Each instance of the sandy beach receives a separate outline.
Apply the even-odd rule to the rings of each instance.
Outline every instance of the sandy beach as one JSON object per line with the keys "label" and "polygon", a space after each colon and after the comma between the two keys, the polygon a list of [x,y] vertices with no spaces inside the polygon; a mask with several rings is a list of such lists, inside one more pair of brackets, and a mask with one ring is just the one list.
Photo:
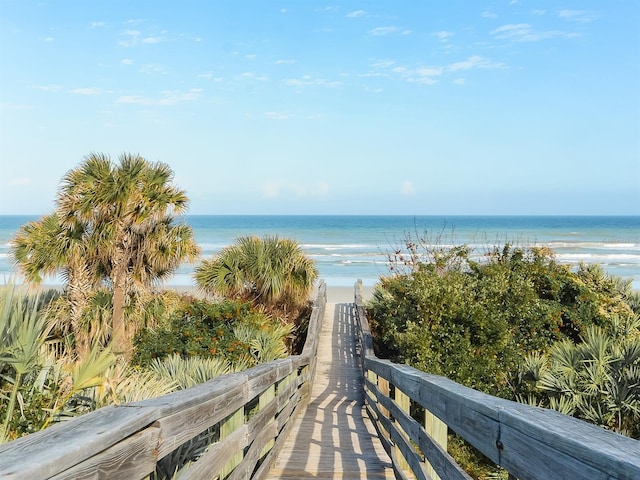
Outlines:
{"label": "sandy beach", "polygon": [[[354,287],[340,286],[335,286],[327,285],[327,303],[353,303],[355,294],[355,290]],[[194,296],[202,296],[202,292],[193,286],[174,286],[168,285],[161,288],[173,290],[184,293],[188,293]],[[370,299],[373,293],[374,287],[370,286],[363,286],[363,298],[365,301]],[[315,299],[317,295],[317,285],[312,292],[311,298]]]}

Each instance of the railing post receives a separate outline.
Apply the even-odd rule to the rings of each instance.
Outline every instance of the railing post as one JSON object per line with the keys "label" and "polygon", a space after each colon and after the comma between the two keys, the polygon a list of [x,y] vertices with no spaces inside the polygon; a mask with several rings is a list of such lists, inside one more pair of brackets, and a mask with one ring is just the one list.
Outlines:
{"label": "railing post", "polygon": [[[444,451],[447,451],[447,425],[429,411],[425,409],[424,414],[425,412],[424,424],[426,433],[439,445],[443,448]],[[440,480],[440,478],[432,467],[427,458],[425,458],[426,472],[433,480]]]}
{"label": "railing post", "polygon": [[[395,387],[395,393],[394,398],[395,402],[401,410],[410,415],[410,397],[400,390],[399,388]],[[404,456],[399,448],[395,445],[395,453],[398,459],[398,469],[405,471],[409,471],[410,469],[408,464]],[[408,436],[404,431],[398,422],[396,424],[398,429],[408,441],[410,440]]]}
{"label": "railing post", "polygon": [[[245,423],[245,406],[243,405],[237,410],[220,423],[220,439],[223,439],[231,434],[242,425]],[[240,451],[232,456],[223,469],[221,470],[220,477],[222,479],[226,478],[242,460],[244,455],[242,451]]]}
{"label": "railing post", "polygon": [[[259,404],[259,410],[261,411],[269,405],[275,398],[275,384],[271,384],[262,394],[260,394],[258,402]],[[261,453],[260,458],[264,457],[273,447],[275,440],[271,438],[266,444]],[[269,425],[275,421],[275,416],[266,424]]]}
{"label": "railing post", "polygon": [[[378,376],[378,388],[382,395],[389,397],[390,391],[389,385],[389,381],[383,377]],[[378,401],[380,411],[383,416],[389,418],[389,411],[383,406]],[[390,433],[383,428],[381,430],[388,441],[390,440]]]}

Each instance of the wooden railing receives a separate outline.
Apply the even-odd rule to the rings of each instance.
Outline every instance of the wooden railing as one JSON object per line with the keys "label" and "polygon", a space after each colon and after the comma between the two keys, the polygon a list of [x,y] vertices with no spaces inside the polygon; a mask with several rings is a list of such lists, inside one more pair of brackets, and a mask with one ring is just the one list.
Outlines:
{"label": "wooden railing", "polygon": [[[371,334],[362,301],[362,283],[358,282],[355,289],[355,305],[360,327],[366,407],[394,464],[397,475],[403,478],[417,478],[466,479],[470,478],[455,462],[447,452],[447,430],[451,429],[492,461],[509,472],[509,478],[527,479],[621,479],[640,479],[640,442],[552,410],[534,407],[494,397],[463,386],[445,378],[425,373],[410,367],[379,359],[374,354]],[[416,421],[413,417],[421,417],[421,422]]]}
{"label": "wooden railing", "polygon": [[179,479],[214,478],[243,479],[265,477],[295,418],[307,402],[315,372],[318,337],[326,304],[326,286],[321,282],[313,309],[302,354],[260,365],[249,370],[220,377],[192,388],[149,400],[104,408],[0,446],[0,479],[65,479],[98,478],[136,479],[147,478],[155,472],[157,478],[171,478],[178,469]]}

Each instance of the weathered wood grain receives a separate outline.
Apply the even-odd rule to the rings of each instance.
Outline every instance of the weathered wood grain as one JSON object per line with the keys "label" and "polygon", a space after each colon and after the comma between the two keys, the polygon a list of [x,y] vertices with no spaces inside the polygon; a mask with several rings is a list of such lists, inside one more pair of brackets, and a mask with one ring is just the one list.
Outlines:
{"label": "weathered wood grain", "polygon": [[316,373],[309,402],[304,415],[295,424],[266,477],[270,479],[341,478],[394,478],[390,461],[372,426],[363,412],[364,393],[362,386],[362,371],[356,351],[354,318],[351,305],[328,303],[319,337]]}
{"label": "weathered wood grain", "polygon": [[158,444],[159,428],[152,426],[127,438],[108,449],[67,470],[51,477],[51,480],[73,480],[96,479],[129,478],[142,478],[152,473],[155,469],[157,459],[154,453],[154,447]]}
{"label": "weathered wood grain", "polygon": [[82,416],[74,420],[53,426],[46,430],[23,437],[0,447],[0,479],[44,479],[66,470],[92,457],[152,424],[156,419],[156,412],[152,409],[136,407],[107,407]]}

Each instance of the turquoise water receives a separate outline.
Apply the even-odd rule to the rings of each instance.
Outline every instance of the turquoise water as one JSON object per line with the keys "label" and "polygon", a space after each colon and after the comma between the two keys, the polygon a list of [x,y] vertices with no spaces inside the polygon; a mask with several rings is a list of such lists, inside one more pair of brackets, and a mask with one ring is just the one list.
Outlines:
{"label": "turquoise water", "polygon": [[[183,219],[192,226],[203,257],[209,258],[240,235],[277,235],[297,240],[308,255],[316,261],[322,278],[331,286],[350,286],[360,277],[365,285],[373,285],[379,277],[388,273],[387,253],[397,249],[408,232],[413,237],[424,237],[426,243],[442,245],[468,244],[479,257],[493,246],[509,242],[519,245],[547,245],[555,251],[560,262],[575,266],[582,262],[601,264],[608,273],[632,279],[635,289],[640,289],[640,216],[611,217],[579,216],[574,217],[558,216],[537,217],[531,216],[259,216],[187,216]],[[26,216],[0,216],[0,282],[15,275],[8,254],[11,239],[22,224],[38,217]],[[174,285],[187,286],[192,284],[191,274],[195,265],[183,265],[169,283]],[[60,284],[60,278],[48,278],[46,284]]]}

